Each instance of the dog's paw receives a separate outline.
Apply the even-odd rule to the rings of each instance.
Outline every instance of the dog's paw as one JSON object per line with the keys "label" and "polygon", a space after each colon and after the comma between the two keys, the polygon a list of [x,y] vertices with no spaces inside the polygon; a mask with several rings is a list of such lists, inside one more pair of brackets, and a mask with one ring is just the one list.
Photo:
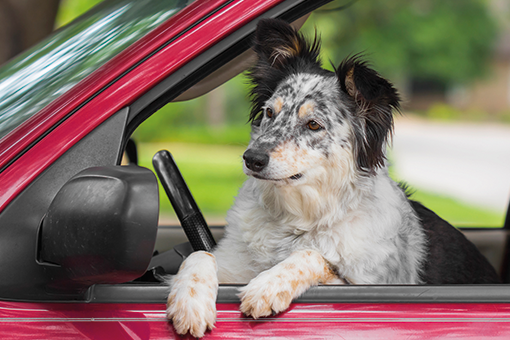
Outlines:
{"label": "dog's paw", "polygon": [[282,312],[288,308],[293,298],[293,290],[289,282],[285,282],[282,275],[278,274],[278,271],[273,268],[258,275],[256,278],[252,279],[248,285],[239,289],[240,291],[241,304],[240,308],[241,312],[248,316],[251,316],[255,319]]}
{"label": "dog's paw", "polygon": [[270,269],[263,272],[250,281],[248,285],[240,289],[241,306],[240,309],[244,314],[256,318],[268,316],[274,313],[279,313],[287,309],[294,298],[299,296],[312,286],[322,283],[335,283],[340,281],[324,258],[317,251],[311,250],[302,250],[294,252],[285,260]]}
{"label": "dog's paw", "polygon": [[172,321],[175,329],[180,334],[185,334],[189,332],[191,335],[198,338],[203,337],[205,332],[213,329],[216,318],[216,300],[218,287],[217,270],[215,259],[213,255],[207,252],[199,251],[191,254],[183,263],[177,275],[170,279],[171,289],[167,303],[167,318]]}

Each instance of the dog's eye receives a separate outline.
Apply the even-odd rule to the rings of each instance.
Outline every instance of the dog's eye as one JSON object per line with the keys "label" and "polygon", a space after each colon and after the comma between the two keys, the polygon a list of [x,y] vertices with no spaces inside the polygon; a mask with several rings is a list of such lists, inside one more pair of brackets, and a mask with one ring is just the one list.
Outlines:
{"label": "dog's eye", "polygon": [[312,120],[307,123],[307,127],[311,130],[315,130],[314,131],[318,130],[322,128],[320,124],[313,120]]}
{"label": "dog's eye", "polygon": [[268,118],[272,118],[273,116],[273,110],[271,108],[267,108],[266,111],[266,115]]}

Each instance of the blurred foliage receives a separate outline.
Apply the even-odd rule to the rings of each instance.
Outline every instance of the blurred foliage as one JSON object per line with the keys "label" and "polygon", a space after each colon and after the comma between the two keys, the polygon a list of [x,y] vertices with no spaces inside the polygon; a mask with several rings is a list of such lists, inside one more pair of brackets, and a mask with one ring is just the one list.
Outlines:
{"label": "blurred foliage", "polygon": [[[171,113],[166,115],[158,113],[158,115],[154,115],[150,118],[137,130],[133,136],[135,140],[154,143],[169,142],[178,142],[182,143],[228,145],[240,146],[247,147],[250,136],[250,126],[246,124],[245,125],[231,124],[218,127],[214,127],[207,125],[181,125],[167,126],[166,118],[172,117]],[[153,126],[161,126],[156,130]]]}
{"label": "blurred foliage", "polygon": [[[377,1],[357,0],[341,12],[327,10],[350,3],[348,0],[338,0],[312,14],[301,31],[312,37],[316,28],[323,41],[323,59],[327,68],[333,68],[327,61],[332,59],[335,66],[348,55],[363,53],[378,71],[399,85],[404,85],[411,80],[430,80],[446,85],[466,83],[483,75],[487,70],[487,61],[497,35],[497,27],[489,12],[487,0],[399,0]],[[180,128],[195,125],[205,126],[207,121],[206,97],[182,103],[170,103],[141,125],[134,137],[140,141],[155,141],[189,139]],[[224,85],[227,95],[225,99],[226,125],[244,125],[247,121],[249,106],[247,95],[249,87],[246,78],[240,75]],[[57,19],[57,26],[63,25],[101,1],[99,0],[63,0]],[[219,143],[238,143],[234,138],[216,139],[222,129],[202,127],[203,131]],[[434,108],[431,115],[447,115],[451,112]]]}
{"label": "blurred foliage", "polygon": [[502,226],[504,222],[504,215],[499,212],[488,209],[471,204],[463,202],[455,198],[444,195],[434,193],[421,189],[417,189],[411,197],[411,199],[420,202],[433,211],[442,218],[446,220],[453,225],[457,227],[491,227],[498,228]]}
{"label": "blurred foliage", "polygon": [[510,122],[510,110],[506,110],[502,112],[501,112],[499,117],[501,122],[509,124]]}
{"label": "blurred foliage", "polygon": [[225,106],[226,121],[224,125],[216,127],[207,125],[206,114],[206,102],[208,94],[202,97],[185,102],[169,103],[145,121],[135,132],[133,136],[137,141],[150,142],[161,142],[165,141],[172,142],[183,142],[240,145],[248,145],[250,128],[248,121],[250,106],[248,98],[249,86],[244,75],[239,75],[223,85],[226,89]]}
{"label": "blurred foliage", "polygon": [[491,121],[505,122],[508,117],[508,112],[502,112],[496,115],[489,115],[482,111],[478,109],[474,108],[461,110],[451,105],[444,103],[438,102],[431,105],[423,114],[421,115],[434,120],[449,121],[457,121],[461,120],[474,122]]}
{"label": "blurred foliage", "polygon": [[99,3],[104,0],[61,0],[61,2],[57,16],[55,24],[55,28],[58,28],[67,24]]}
{"label": "blurred foliage", "polygon": [[[348,55],[363,53],[380,73],[392,79],[403,79],[410,78],[424,80],[434,80],[445,84],[464,83],[484,74],[489,56],[497,35],[497,27],[489,12],[487,1],[483,0],[406,0],[374,1],[358,0],[343,11],[329,11],[321,10],[314,12],[303,30],[311,36],[316,26],[322,38],[324,47],[336,65]],[[347,3],[347,0],[336,1],[327,8]]]}
{"label": "blurred foliage", "polygon": [[443,103],[434,103],[428,110],[426,114],[427,117],[438,120],[456,120],[460,118],[463,114],[463,112],[447,104]]}
{"label": "blurred foliage", "polygon": [[[244,151],[245,147],[239,146],[209,145],[176,143],[143,143],[138,146],[141,156],[139,160],[140,165],[154,170],[150,159],[157,151],[165,149],[170,151],[198,205],[203,213],[210,218],[220,217],[224,218],[233,201],[246,177],[242,170],[242,160],[241,156]],[[161,206],[160,211],[162,216],[176,218],[164,189],[160,186],[159,192]]]}

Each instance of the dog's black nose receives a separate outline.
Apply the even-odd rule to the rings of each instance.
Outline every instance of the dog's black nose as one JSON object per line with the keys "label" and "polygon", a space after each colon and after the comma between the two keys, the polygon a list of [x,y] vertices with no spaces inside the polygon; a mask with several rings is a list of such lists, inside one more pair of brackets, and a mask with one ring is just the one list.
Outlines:
{"label": "dog's black nose", "polygon": [[247,168],[253,171],[258,172],[262,171],[267,165],[269,162],[270,157],[266,153],[262,152],[255,151],[251,149],[249,149],[244,153],[243,157],[245,164]]}

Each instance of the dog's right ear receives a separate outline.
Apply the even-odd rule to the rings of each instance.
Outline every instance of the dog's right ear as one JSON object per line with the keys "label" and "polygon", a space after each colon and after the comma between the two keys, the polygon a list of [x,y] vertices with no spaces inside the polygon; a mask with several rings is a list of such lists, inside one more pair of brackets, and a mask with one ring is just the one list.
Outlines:
{"label": "dog's right ear", "polygon": [[262,108],[275,91],[278,84],[287,76],[298,71],[309,68],[320,68],[321,64],[319,59],[320,41],[317,37],[310,43],[304,37],[304,36],[283,20],[275,19],[261,19],[258,24],[254,36],[254,43],[252,47],[258,56],[258,60],[255,66],[249,70],[248,75],[253,85],[251,92],[252,106],[249,120],[256,126],[260,125]]}
{"label": "dog's right ear", "polygon": [[393,110],[400,111],[399,95],[391,83],[382,77],[358,56],[353,56],[343,61],[336,71],[340,84],[341,90],[351,98],[354,103],[355,109],[354,116],[359,127],[355,132],[355,149],[358,168],[364,172],[373,173],[379,167],[384,166],[386,142],[392,134],[393,124]]}

